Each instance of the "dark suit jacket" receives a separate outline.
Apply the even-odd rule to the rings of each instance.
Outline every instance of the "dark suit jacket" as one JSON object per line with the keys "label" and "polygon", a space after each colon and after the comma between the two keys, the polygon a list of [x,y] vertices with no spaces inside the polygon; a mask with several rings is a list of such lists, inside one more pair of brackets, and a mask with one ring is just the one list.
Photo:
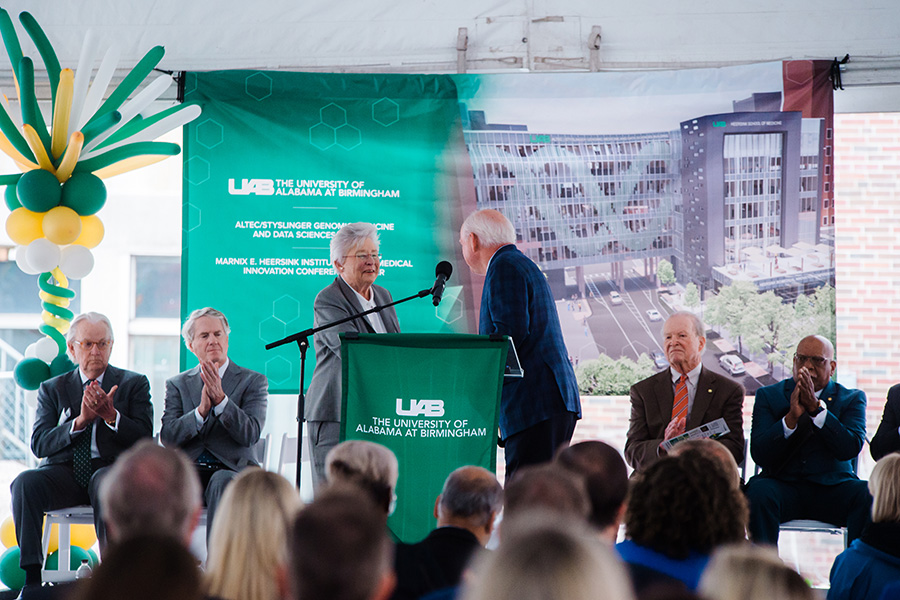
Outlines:
{"label": "dark suit jacket", "polygon": [[[631,413],[624,453],[627,461],[637,472],[658,461],[658,446],[663,440],[666,427],[671,420],[674,397],[671,370],[667,369],[635,384],[630,389]],[[686,423],[686,431],[719,418],[724,418],[731,432],[718,440],[728,448],[738,464],[744,461],[744,439],[742,421],[742,409],[745,393],[744,388],[738,383],[702,367],[699,378],[694,402]]]}
{"label": "dark suit jacket", "polygon": [[792,378],[757,390],[753,412],[751,434],[751,454],[756,464],[762,468],[761,475],[787,481],[805,481],[826,485],[832,485],[856,478],[852,463],[859,453],[865,439],[866,420],[865,416],[866,398],[862,391],[846,388],[832,381],[822,391],[820,399],[824,401],[828,414],[822,430],[815,426],[808,415],[801,416],[795,433],[785,440],[782,419],[789,411],[790,397],[796,384]]}
{"label": "dark suit jacket", "polygon": [[[376,333],[367,318],[361,317],[313,335],[316,363],[312,379],[306,397],[304,415],[307,421],[340,421],[342,392],[341,383],[342,373],[339,334],[343,332]],[[354,291],[340,276],[334,282],[322,290],[317,296],[314,303],[314,328],[364,311]],[[392,306],[380,312],[387,333],[400,333],[396,312]],[[382,286],[372,285],[372,292],[376,305],[382,306],[393,301],[390,293]]]}
{"label": "dark suit jacket", "polygon": [[[79,368],[50,379],[41,384],[38,394],[36,417],[30,445],[35,456],[45,459],[44,464],[70,464],[73,458],[73,439],[70,435],[73,420],[80,414],[83,390]],[[141,438],[153,436],[153,409],[150,400],[150,389],[148,379],[144,375],[114,367],[109,365],[103,377],[102,389],[107,392],[114,386],[119,385],[113,399],[114,408],[120,413],[118,431],[114,431],[99,420],[95,421],[97,446],[102,460],[108,464],[112,463],[118,455]]]}
{"label": "dark suit jacket", "polygon": [[164,445],[181,447],[193,461],[206,449],[230,469],[237,470],[250,465],[258,465],[253,447],[258,441],[265,422],[268,396],[266,377],[260,373],[240,367],[231,360],[222,378],[222,388],[229,400],[222,414],[216,417],[214,406],[201,429],[197,430],[196,418],[193,411],[199,406],[203,384],[199,366],[179,374],[166,381],[166,396],[160,438]]}
{"label": "dark suit jacket", "polygon": [[414,544],[398,544],[396,548],[395,566],[397,585],[392,600],[415,600],[430,592],[444,588],[459,585],[464,571],[471,557],[481,546],[474,534],[465,529],[454,527],[441,527],[434,530],[421,542]]}
{"label": "dark suit jacket", "polygon": [[898,430],[900,426],[900,383],[890,388],[884,410],[881,422],[870,444],[870,451],[872,456],[876,461],[889,453],[900,451],[900,434]]}
{"label": "dark suit jacket", "polygon": [[581,418],[581,404],[576,378],[568,356],[560,326],[556,305],[545,277],[536,264],[511,244],[499,248],[490,260],[483,288],[479,324],[479,334],[507,334],[513,339],[524,374],[523,378],[507,379],[503,385],[499,424],[503,439],[562,413],[571,412]]}

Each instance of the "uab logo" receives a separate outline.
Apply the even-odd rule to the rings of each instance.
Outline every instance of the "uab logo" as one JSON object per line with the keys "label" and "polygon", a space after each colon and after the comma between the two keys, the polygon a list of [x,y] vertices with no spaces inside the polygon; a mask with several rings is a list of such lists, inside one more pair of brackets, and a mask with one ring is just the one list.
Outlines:
{"label": "uab logo", "polygon": [[229,179],[228,182],[229,195],[248,195],[252,194],[259,195],[274,195],[275,191],[274,180],[268,179],[241,179],[241,187],[235,187],[235,179]]}
{"label": "uab logo", "polygon": [[444,415],[444,402],[440,400],[424,399],[420,400],[410,399],[408,409],[403,409],[403,400],[397,397],[396,404],[396,414],[400,416],[413,416],[440,417]]}

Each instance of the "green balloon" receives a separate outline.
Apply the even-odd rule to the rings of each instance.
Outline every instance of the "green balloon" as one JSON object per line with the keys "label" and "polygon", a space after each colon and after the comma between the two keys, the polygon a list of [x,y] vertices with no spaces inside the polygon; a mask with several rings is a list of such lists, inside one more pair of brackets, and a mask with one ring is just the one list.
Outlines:
{"label": "green balloon", "polygon": [[0,557],[0,581],[11,590],[16,590],[20,589],[24,586],[25,578],[25,572],[19,565],[20,550],[18,546],[14,546],[7,549]]}
{"label": "green balloon", "polygon": [[76,366],[69,358],[66,354],[62,354],[54,358],[50,364],[50,376],[55,377],[59,375],[73,370]]}
{"label": "green balloon", "polygon": [[61,205],[72,209],[81,216],[87,216],[95,214],[104,206],[107,196],[106,186],[101,179],[92,173],[75,173],[62,186]]}
{"label": "green balloon", "polygon": [[55,175],[43,169],[34,169],[23,174],[16,186],[18,199],[25,208],[34,212],[43,213],[59,205],[61,196],[60,184]]}
{"label": "green balloon", "polygon": [[89,556],[90,566],[91,564],[92,569],[96,568],[100,563],[99,558],[96,553],[93,549],[86,549]]}
{"label": "green balloon", "polygon": [[22,206],[18,199],[16,185],[7,185],[4,195],[5,202],[10,211],[12,211]]}
{"label": "green balloon", "polygon": [[[78,546],[70,546],[70,569],[74,571],[81,565],[81,561],[86,559],[90,562],[91,558],[87,551]],[[46,558],[45,569],[50,570],[58,570],[59,556],[59,550],[52,553]]]}
{"label": "green balloon", "polygon": [[17,384],[24,389],[29,390],[37,390],[42,382],[50,378],[50,367],[44,362],[37,358],[26,358],[19,362],[14,369],[14,378]]}

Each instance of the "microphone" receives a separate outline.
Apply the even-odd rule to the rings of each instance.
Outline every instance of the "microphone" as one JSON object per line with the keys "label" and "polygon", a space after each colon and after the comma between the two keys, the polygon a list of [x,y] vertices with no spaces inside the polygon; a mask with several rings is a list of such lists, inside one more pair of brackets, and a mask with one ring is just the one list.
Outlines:
{"label": "microphone", "polygon": [[440,261],[435,268],[436,280],[431,292],[433,299],[433,306],[438,306],[441,300],[445,285],[451,274],[453,269],[451,263],[447,261]]}

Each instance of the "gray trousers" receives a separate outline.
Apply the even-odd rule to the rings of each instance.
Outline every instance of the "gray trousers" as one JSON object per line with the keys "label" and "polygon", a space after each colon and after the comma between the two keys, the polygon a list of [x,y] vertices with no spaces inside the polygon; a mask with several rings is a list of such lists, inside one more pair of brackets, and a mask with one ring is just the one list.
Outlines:
{"label": "gray trousers", "polygon": [[339,442],[340,432],[340,422],[334,421],[308,421],[308,437],[312,478],[315,492],[325,481],[325,460],[328,453]]}

